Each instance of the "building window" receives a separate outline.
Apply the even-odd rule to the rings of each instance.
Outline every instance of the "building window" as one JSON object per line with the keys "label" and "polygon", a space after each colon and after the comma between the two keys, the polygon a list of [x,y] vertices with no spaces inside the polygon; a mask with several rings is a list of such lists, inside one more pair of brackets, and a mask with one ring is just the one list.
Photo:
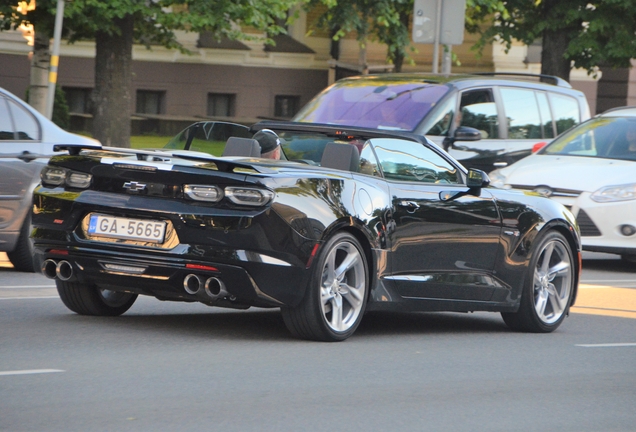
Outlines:
{"label": "building window", "polygon": [[300,97],[298,96],[277,95],[275,98],[275,117],[291,118],[298,112],[300,103]]}
{"label": "building window", "polygon": [[92,110],[92,102],[91,97],[92,89],[88,88],[82,88],[64,87],[63,90],[65,94],[67,102],[69,108],[69,112],[74,113],[90,113]]}
{"label": "building window", "polygon": [[235,102],[236,94],[228,94],[208,93],[207,106],[207,116],[224,116],[231,117],[235,115]]}
{"label": "building window", "polygon": [[164,110],[164,106],[165,92],[159,91],[137,90],[136,95],[136,113],[145,114],[163,114]]}

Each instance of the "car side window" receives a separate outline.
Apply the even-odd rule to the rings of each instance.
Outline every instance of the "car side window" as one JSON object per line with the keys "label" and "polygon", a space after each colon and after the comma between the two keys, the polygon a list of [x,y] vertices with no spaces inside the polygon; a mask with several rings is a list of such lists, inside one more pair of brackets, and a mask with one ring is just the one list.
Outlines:
{"label": "car side window", "polygon": [[579,104],[575,98],[554,93],[550,93],[550,100],[555,120],[557,132],[559,134],[567,130],[576,124],[578,124],[580,120],[580,115]]}
{"label": "car side window", "polygon": [[17,140],[40,140],[39,128],[36,120],[32,115],[13,101],[7,101],[11,112],[16,129]]}
{"label": "car side window", "polygon": [[479,90],[473,90],[462,93],[460,104],[460,110],[458,118],[458,126],[465,126],[477,129],[481,132],[483,138],[499,138],[499,123],[497,109],[491,89],[481,89]]}
{"label": "car side window", "polygon": [[8,106],[5,98],[0,97],[0,141],[15,140],[13,125],[11,121],[11,117],[8,111]]}
{"label": "car side window", "polygon": [[445,184],[456,184],[461,183],[461,176],[457,168],[437,153],[420,143],[388,138],[375,138],[370,141],[374,148],[385,178],[391,180],[414,182]]}
{"label": "car side window", "polygon": [[372,176],[381,177],[381,171],[378,165],[378,163],[372,147],[368,140],[363,146],[360,155],[360,165],[359,172],[363,174],[372,175]]}
{"label": "car side window", "polygon": [[541,117],[543,128],[543,138],[555,138],[553,122],[553,118],[547,96],[544,92],[536,92],[537,100]]}
{"label": "car side window", "polygon": [[525,89],[509,88],[501,87],[500,92],[502,97],[504,110],[507,122],[508,139],[531,139],[542,138],[542,134],[541,119],[534,91]]}
{"label": "car side window", "polygon": [[435,109],[434,116],[430,122],[430,127],[425,126],[426,131],[424,135],[447,136],[452,123],[455,109],[456,99],[454,96],[446,100],[442,105]]}

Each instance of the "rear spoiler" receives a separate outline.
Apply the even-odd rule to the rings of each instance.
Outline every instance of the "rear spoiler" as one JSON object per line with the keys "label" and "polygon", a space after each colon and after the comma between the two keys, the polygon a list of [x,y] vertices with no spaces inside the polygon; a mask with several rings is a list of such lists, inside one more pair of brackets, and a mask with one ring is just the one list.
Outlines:
{"label": "rear spoiler", "polygon": [[241,160],[233,160],[197,153],[181,150],[170,151],[160,150],[148,150],[101,146],[97,147],[93,145],[77,144],[54,145],[54,151],[68,151],[70,155],[77,155],[83,150],[89,150],[128,154],[135,155],[137,160],[142,161],[151,161],[155,158],[181,159],[185,160],[207,162],[211,162],[215,164],[220,172],[233,172],[235,168],[249,169],[264,174],[270,174],[278,172],[267,167]]}

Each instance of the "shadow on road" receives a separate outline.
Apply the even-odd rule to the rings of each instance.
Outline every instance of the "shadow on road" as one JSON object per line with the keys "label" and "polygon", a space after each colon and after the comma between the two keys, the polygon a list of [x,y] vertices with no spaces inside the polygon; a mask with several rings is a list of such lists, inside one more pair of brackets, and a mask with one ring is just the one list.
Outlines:
{"label": "shadow on road", "polygon": [[[209,313],[159,314],[155,312],[145,315],[139,312],[118,317],[90,317],[68,314],[49,316],[50,325],[75,325],[91,332],[99,338],[99,333],[128,335],[134,340],[139,333],[143,333],[146,340],[174,336],[185,340],[199,338],[207,342],[214,340],[239,340],[296,341],[287,330],[279,310],[259,310],[245,311],[222,311],[214,310]],[[394,335],[469,333],[494,333],[509,332],[498,313],[467,314],[453,313],[398,313],[374,312],[366,315],[353,338],[361,338]]]}
{"label": "shadow on road", "polygon": [[620,259],[583,259],[583,270],[595,270],[600,271],[615,272],[636,273],[636,263],[627,262],[619,258]]}

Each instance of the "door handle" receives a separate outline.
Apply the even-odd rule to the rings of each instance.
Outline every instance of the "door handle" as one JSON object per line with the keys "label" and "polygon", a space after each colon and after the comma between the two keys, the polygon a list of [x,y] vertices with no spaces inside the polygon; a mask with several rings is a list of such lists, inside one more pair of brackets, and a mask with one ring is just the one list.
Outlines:
{"label": "door handle", "polygon": [[408,212],[414,212],[420,208],[420,206],[416,203],[412,201],[401,201],[397,204],[400,206],[406,208]]}

